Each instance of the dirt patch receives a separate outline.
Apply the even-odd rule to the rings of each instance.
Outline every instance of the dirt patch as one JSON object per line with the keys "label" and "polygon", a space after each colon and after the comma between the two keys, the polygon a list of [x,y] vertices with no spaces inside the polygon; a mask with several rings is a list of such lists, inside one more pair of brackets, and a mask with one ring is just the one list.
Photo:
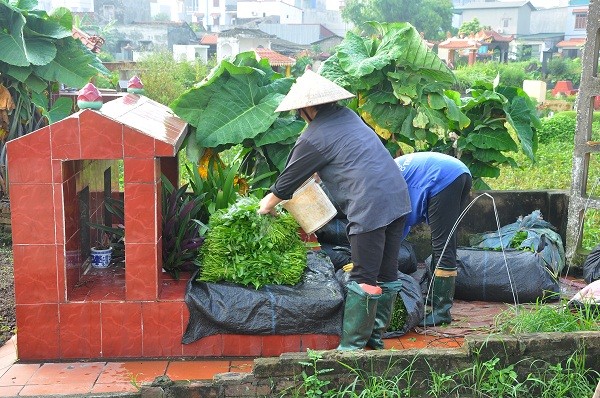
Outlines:
{"label": "dirt patch", "polygon": [[14,287],[13,262],[12,249],[8,246],[0,246],[0,332],[0,345],[3,344],[13,336],[16,326]]}

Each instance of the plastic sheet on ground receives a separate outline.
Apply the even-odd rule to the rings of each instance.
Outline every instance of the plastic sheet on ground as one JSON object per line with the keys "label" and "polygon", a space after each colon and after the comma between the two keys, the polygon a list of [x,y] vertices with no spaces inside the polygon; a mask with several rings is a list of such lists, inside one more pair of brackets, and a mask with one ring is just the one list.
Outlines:
{"label": "plastic sheet on ground", "polygon": [[188,325],[182,340],[182,344],[188,344],[204,337],[216,334],[240,334],[263,335],[286,334],[324,334],[341,335],[344,295],[343,288],[336,279],[333,266],[327,256],[310,250],[307,257],[307,266],[302,281],[295,286],[275,285],[268,285],[257,290],[253,288],[231,283],[208,283],[196,281],[196,272],[188,282],[185,299],[190,315]]}

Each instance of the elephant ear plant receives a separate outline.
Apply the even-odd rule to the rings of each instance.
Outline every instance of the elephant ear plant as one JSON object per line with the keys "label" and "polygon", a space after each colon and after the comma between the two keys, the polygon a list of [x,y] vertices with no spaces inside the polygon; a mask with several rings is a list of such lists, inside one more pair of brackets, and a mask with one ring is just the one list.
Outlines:
{"label": "elephant ear plant", "polygon": [[358,96],[350,104],[382,139],[393,157],[398,155],[401,149],[400,143],[410,146],[416,151],[432,151],[448,153],[462,160],[469,168],[473,177],[474,189],[489,189],[483,178],[498,178],[501,165],[518,166],[508,154],[521,150],[533,161],[537,144],[535,129],[541,127],[534,104],[521,88],[499,86],[499,80],[485,84],[475,83],[464,98],[458,92],[450,90],[455,80],[454,74],[424,42],[415,28],[408,23],[381,23],[371,22],[371,26],[377,31],[376,35],[364,37],[348,32],[344,40],[336,48],[336,52],[321,65],[320,73]]}

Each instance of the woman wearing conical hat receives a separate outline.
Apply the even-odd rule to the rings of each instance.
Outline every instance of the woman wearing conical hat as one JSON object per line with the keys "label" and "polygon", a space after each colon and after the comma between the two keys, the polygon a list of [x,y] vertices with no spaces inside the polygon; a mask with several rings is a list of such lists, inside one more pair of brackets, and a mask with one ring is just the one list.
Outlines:
{"label": "woman wearing conical hat", "polygon": [[369,346],[376,349],[384,348],[381,337],[390,320],[395,299],[399,290],[397,257],[403,233],[405,216],[411,209],[407,185],[395,162],[374,131],[352,110],[338,105],[337,101],[350,98],[355,95],[309,69],[297,80],[279,106],[277,112],[296,110],[308,124],[292,149],[285,168],[270,189],[270,193],[261,200],[259,213],[266,214],[273,212],[274,206],[284,200],[290,199],[295,191],[313,174],[317,173],[333,199],[349,220],[347,231],[350,243],[353,266],[347,286],[341,341],[338,350],[360,349]]}

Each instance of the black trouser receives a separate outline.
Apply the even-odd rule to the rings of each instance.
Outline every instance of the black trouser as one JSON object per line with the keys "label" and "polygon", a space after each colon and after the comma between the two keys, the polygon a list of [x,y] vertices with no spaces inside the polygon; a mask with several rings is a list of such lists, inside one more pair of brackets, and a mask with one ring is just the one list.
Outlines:
{"label": "black trouser", "polygon": [[446,270],[456,270],[456,255],[457,250],[456,235],[456,231],[450,238],[445,250],[444,247],[454,225],[459,217],[462,210],[467,203],[472,185],[472,179],[470,175],[466,173],[458,177],[449,185],[437,194],[429,199],[428,210],[429,225],[431,230],[431,237],[433,253],[431,266],[433,270],[441,256],[439,268]]}
{"label": "black trouser", "polygon": [[386,226],[369,232],[358,234],[350,235],[349,239],[351,247],[351,257],[354,266],[349,278],[357,283],[363,283],[375,286],[379,282],[390,282],[398,280],[398,255],[401,245],[404,226],[405,216],[402,216]]}

